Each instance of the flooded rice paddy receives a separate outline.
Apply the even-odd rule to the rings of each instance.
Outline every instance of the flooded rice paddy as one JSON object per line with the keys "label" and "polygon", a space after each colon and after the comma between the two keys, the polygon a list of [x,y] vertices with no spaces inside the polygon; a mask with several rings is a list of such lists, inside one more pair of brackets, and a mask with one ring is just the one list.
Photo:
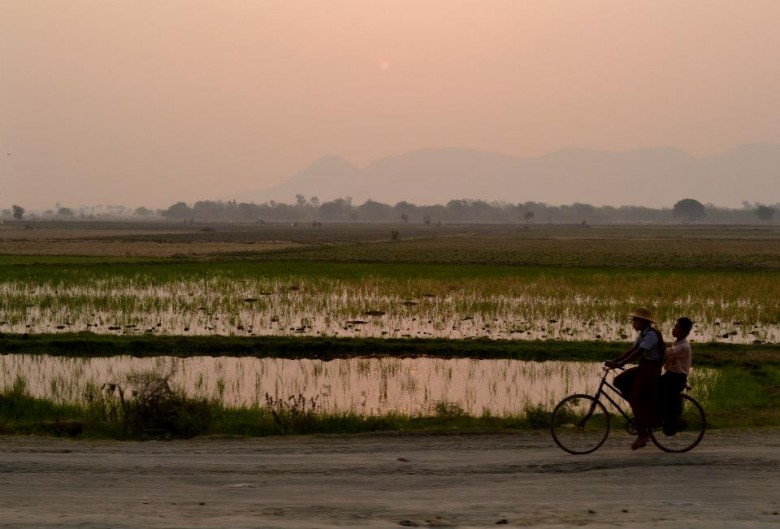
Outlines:
{"label": "flooded rice paddy", "polygon": [[441,280],[383,280],[369,277],[364,282],[297,278],[286,280],[218,276],[205,279],[155,281],[154,277],[140,274],[134,277],[116,277],[44,282],[0,281],[0,333],[49,333],[89,331],[94,333],[188,335],[232,335],[239,336],[284,335],[361,337],[416,337],[627,341],[633,336],[626,313],[634,306],[652,304],[658,307],[660,329],[668,331],[676,318],[685,314],[696,322],[693,340],[733,343],[779,342],[780,334],[778,298],[772,295],[772,278],[731,285],[728,291],[707,284],[683,285],[655,280],[655,289],[615,279],[574,284],[563,278],[537,278],[523,281],[510,279],[449,282]]}
{"label": "flooded rice paddy", "polygon": [[[84,403],[88,394],[108,384],[116,384],[131,393],[133,374],[152,373],[170,377],[171,386],[183,390],[188,396],[214,399],[229,407],[266,406],[266,394],[276,399],[302,396],[315,402],[319,412],[350,412],[365,416],[392,413],[407,415],[431,415],[452,409],[475,415],[511,416],[524,414],[528,407],[542,406],[549,409],[565,395],[577,392],[594,392],[602,372],[600,364],[581,362],[413,358],[357,358],[327,361],[303,359],[293,360],[267,358],[193,357],[182,359],[163,357],[141,359],[132,357],[88,358],[56,357],[41,355],[2,355],[0,361],[0,392],[11,388],[22,379],[30,395],[53,400],[59,403]],[[716,370],[698,369],[690,375],[696,397],[704,401],[717,376]]]}

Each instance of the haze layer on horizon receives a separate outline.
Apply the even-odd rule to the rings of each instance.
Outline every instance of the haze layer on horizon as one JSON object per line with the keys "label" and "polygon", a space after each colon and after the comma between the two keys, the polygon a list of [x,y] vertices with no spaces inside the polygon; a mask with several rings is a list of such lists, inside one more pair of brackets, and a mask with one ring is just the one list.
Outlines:
{"label": "haze layer on horizon", "polygon": [[[240,1],[138,0],[133,2],[0,0],[0,207],[52,208],[56,205],[117,204],[165,207],[178,200],[214,199],[277,185],[324,155],[337,155],[360,166],[387,156],[424,148],[464,147],[520,156],[537,156],[572,147],[618,151],[673,146],[697,156],[713,155],[748,142],[780,143],[780,73],[775,61],[780,44],[780,2],[773,0],[637,0],[495,0],[491,1],[427,0]],[[733,205],[733,197],[725,196],[718,203]]]}

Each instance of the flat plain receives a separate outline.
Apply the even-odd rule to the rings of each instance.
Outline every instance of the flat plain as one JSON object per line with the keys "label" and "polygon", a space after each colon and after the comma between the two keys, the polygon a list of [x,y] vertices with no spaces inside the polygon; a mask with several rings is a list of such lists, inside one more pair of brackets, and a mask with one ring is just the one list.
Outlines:
{"label": "flat plain", "polygon": [[[491,527],[499,524],[520,527],[776,527],[780,511],[774,488],[779,461],[780,372],[780,229],[776,226],[371,225],[259,225],[76,222],[0,225],[0,340],[5,376],[0,394],[0,433],[17,433],[0,441],[0,527]],[[630,452],[631,437],[617,423],[604,447],[589,456],[569,456],[554,446],[547,429],[549,409],[543,405],[502,414],[473,411],[467,403],[502,398],[511,405],[539,384],[548,404],[580,384],[593,384],[598,363],[624,349],[633,337],[626,313],[639,304],[652,307],[666,333],[678,315],[693,317],[697,372],[694,395],[705,403],[712,426],[699,446],[688,454],[664,454],[652,447]],[[184,403],[211,418],[198,430],[130,431],[116,389],[141,380],[140,392],[175,379],[171,365],[186,367],[175,375],[218,396]],[[269,387],[284,382],[302,389],[327,377],[344,386],[351,411],[320,412],[324,389],[288,398]],[[367,419],[360,408],[383,405],[399,389],[409,416],[383,411]],[[231,405],[226,396],[248,386],[255,397],[251,406]],[[453,401],[452,381],[466,380],[464,402]],[[161,365],[152,372],[124,373],[122,365]],[[546,381],[559,371],[567,376],[561,388]],[[182,441],[148,441],[197,434],[202,436]],[[196,363],[208,366],[187,380]],[[335,431],[330,435],[288,435]],[[141,443],[110,439],[148,439]],[[358,383],[362,393],[348,393]]]}
{"label": "flat plain", "polygon": [[[687,315],[697,322],[692,337],[702,365],[742,370],[744,376],[724,371],[712,386],[729,392],[707,391],[720,424],[761,424],[771,419],[780,333],[780,231],[777,226],[652,225],[616,226],[545,225],[303,224],[204,224],[164,222],[113,223],[81,221],[65,223],[13,223],[0,226],[0,343],[6,352],[87,357],[121,355],[186,358],[202,355],[329,359],[361,357],[417,357],[599,361],[615,355],[633,339],[627,313],[637,306],[651,306],[666,337],[676,317]],[[57,372],[34,380],[45,380],[51,396],[81,393],[82,378]],[[430,413],[431,406],[451,416],[463,403],[438,401],[419,408],[416,413]],[[11,376],[4,379],[4,390],[31,388],[34,379]],[[213,380],[221,395],[240,381],[226,377]],[[326,398],[329,389],[306,390],[305,399]],[[92,380],[91,385],[123,384],[121,372],[110,380]],[[726,383],[734,377],[740,381],[738,396]],[[265,394],[258,379],[253,395]],[[485,380],[484,385],[497,388],[498,380]],[[751,408],[751,414],[739,414],[741,405]],[[272,393],[277,400],[292,396]]]}

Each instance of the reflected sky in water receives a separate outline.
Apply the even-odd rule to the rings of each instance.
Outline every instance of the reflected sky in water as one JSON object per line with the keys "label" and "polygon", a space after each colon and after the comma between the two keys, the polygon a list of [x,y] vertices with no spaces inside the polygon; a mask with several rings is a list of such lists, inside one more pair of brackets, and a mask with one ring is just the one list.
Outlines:
{"label": "reflected sky in water", "polygon": [[[31,355],[2,355],[0,359],[1,389],[12,387],[17,377],[23,377],[32,396],[49,398],[59,402],[84,402],[89,387],[98,388],[107,383],[119,383],[129,394],[132,389],[127,376],[134,373],[153,372],[170,377],[172,386],[183,389],[188,395],[219,399],[228,407],[265,406],[267,394],[278,400],[302,395],[307,399],[315,399],[317,410],[329,412],[347,411],[367,415],[395,412],[413,415],[433,414],[441,404],[454,405],[471,414],[511,415],[523,413],[526,407],[540,405],[550,407],[567,394],[595,391],[601,372],[601,364],[590,362],[532,362],[502,359],[495,360],[415,358],[359,358],[331,360],[217,357],[194,357],[181,359],[169,357],[144,358],[120,357],[90,359]],[[716,374],[713,370],[696,370],[693,376],[694,384],[704,389]]]}

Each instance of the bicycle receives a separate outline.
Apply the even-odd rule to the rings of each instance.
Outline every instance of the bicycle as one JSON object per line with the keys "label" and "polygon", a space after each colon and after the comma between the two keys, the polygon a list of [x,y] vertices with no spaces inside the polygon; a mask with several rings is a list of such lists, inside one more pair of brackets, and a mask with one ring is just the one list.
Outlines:
{"label": "bicycle", "polygon": [[[577,455],[592,453],[604,444],[610,431],[610,414],[601,399],[606,399],[626,421],[625,428],[629,434],[636,435],[635,421],[620,405],[612,395],[622,398],[622,393],[606,379],[612,368],[605,367],[596,395],[574,394],[566,397],[557,404],[551,416],[551,433],[556,444],[566,452]],[[686,393],[682,393],[682,420],[680,424],[683,428],[672,435],[665,435],[658,426],[650,428],[650,438],[657,447],[666,452],[680,453],[689,451],[699,444],[703,437],[706,427],[706,416],[700,403]]]}

